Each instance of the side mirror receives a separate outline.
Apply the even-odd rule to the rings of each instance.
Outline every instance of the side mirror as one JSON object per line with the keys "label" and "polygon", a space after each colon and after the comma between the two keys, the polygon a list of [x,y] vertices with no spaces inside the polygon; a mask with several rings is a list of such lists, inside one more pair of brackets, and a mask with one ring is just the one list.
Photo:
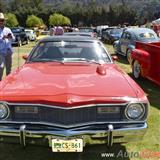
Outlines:
{"label": "side mirror", "polygon": [[24,55],[21,57],[25,60],[27,60],[28,56],[29,55]]}
{"label": "side mirror", "polygon": [[113,57],[112,55],[112,60],[115,61],[119,60],[118,59],[118,58],[115,54]]}

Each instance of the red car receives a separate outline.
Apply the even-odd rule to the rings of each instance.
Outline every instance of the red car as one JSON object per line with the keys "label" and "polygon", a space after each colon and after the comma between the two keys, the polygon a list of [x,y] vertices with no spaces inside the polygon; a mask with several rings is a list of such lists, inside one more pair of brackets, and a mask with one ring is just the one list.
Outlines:
{"label": "red car", "polygon": [[131,78],[115,65],[113,61],[114,57],[111,58],[101,42],[95,39],[89,37],[73,36],[53,36],[39,41],[37,45],[31,52],[27,59],[24,55],[26,60],[25,64],[7,77],[1,82],[0,99],[0,138],[5,142],[10,140],[20,143],[23,147],[29,144],[45,144],[52,147],[53,152],[82,152],[85,145],[92,144],[106,144],[106,146],[112,146],[113,143],[120,143],[139,140],[143,137],[147,129],[148,101],[143,91]]}
{"label": "red car", "polygon": [[141,77],[145,77],[149,79],[159,85],[160,85],[160,50],[160,42],[144,43],[140,42],[136,42],[136,49],[133,50],[131,56],[132,54],[132,68],[133,76],[137,79]]}

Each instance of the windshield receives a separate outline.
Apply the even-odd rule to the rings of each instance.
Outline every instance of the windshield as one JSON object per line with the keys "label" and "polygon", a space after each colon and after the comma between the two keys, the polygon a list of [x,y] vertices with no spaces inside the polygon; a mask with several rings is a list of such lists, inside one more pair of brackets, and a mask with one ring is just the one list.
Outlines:
{"label": "windshield", "polygon": [[112,34],[121,34],[122,32],[122,30],[120,29],[114,29],[109,32]]}
{"label": "windshield", "polygon": [[13,28],[10,30],[14,33],[19,33],[21,30],[18,28]]}
{"label": "windshield", "polygon": [[71,62],[90,61],[99,63],[103,63],[110,62],[110,58],[109,58],[108,54],[99,42],[75,42],[63,41],[60,41],[56,42],[40,42],[30,57],[29,60],[31,62],[43,61],[48,62],[52,61],[67,62]]}
{"label": "windshield", "polygon": [[92,32],[95,31],[91,28],[79,28],[79,31],[82,32]]}

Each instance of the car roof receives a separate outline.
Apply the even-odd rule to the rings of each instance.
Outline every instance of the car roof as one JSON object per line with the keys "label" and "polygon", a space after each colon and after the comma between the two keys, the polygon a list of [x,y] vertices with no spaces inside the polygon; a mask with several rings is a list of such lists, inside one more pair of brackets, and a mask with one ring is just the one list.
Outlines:
{"label": "car roof", "polygon": [[137,35],[141,33],[150,32],[150,33],[154,33],[155,35],[155,33],[152,29],[146,28],[128,28],[125,30],[131,33],[133,33]]}
{"label": "car roof", "polygon": [[98,41],[96,38],[90,37],[85,37],[84,39],[84,36],[73,36],[61,35],[59,36],[49,36],[45,38],[44,37],[41,41],[40,39],[40,42],[55,41],[74,41],[72,42],[76,41],[74,42],[78,41],[76,42],[81,41],[85,41],[83,42],[91,41],[89,42],[93,41],[91,42]]}
{"label": "car roof", "polygon": [[113,29],[117,29],[117,27],[113,26],[112,27],[108,27],[101,30],[105,31]]}
{"label": "car roof", "polygon": [[11,27],[11,29],[24,29],[24,27]]}
{"label": "car roof", "polygon": [[78,35],[84,34],[87,35],[91,35],[91,33],[89,32],[67,32],[63,34],[66,35],[71,35],[69,34],[73,35],[71,34]]}
{"label": "car roof", "polygon": [[77,27],[80,29],[93,29],[93,27]]}
{"label": "car roof", "polygon": [[92,32],[68,32],[64,33],[64,35],[73,36],[90,36],[91,37],[92,36]]}
{"label": "car roof", "polygon": [[35,30],[29,29],[25,29],[25,31],[33,31]]}

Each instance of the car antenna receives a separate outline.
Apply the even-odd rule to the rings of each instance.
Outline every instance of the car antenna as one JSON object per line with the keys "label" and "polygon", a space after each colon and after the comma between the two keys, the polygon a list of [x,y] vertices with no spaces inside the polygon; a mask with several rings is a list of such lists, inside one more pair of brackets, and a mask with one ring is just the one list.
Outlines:
{"label": "car antenna", "polygon": [[[19,43],[18,44],[18,58],[17,56],[18,60],[17,62],[18,64],[18,70],[20,65],[19,55],[20,51],[20,47]],[[18,42],[19,42],[20,38],[18,36]]]}

